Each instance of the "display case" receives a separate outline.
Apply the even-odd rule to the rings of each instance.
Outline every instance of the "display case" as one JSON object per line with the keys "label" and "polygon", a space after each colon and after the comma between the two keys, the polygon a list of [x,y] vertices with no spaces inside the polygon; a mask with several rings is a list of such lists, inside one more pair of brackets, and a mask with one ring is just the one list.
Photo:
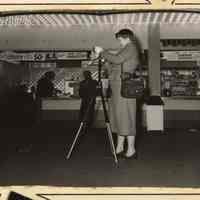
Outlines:
{"label": "display case", "polygon": [[179,69],[171,69],[173,70],[168,69],[164,69],[162,70],[161,71],[161,96],[166,97],[175,97],[179,96],[186,97],[195,97],[199,96],[200,98],[200,86],[199,84],[200,82],[198,73],[199,72],[193,69],[187,69],[183,70]]}
{"label": "display case", "polygon": [[161,51],[161,85],[161,96],[166,97],[178,97],[176,96],[185,97],[200,97],[200,68],[199,63],[200,55],[200,51],[176,51],[172,50],[174,51]]}
{"label": "display case", "polygon": [[180,45],[177,49],[173,46],[167,48],[163,47],[161,48],[160,71],[161,95],[164,102],[164,122],[165,120],[164,128],[200,128],[199,122],[200,116],[200,67],[199,63],[200,59],[200,47],[196,48],[194,46],[190,49],[188,46]]}

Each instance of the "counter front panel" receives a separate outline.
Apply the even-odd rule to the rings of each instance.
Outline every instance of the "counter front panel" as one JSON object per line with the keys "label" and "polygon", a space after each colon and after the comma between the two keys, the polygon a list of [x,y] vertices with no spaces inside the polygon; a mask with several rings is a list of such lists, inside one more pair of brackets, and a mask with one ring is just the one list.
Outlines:
{"label": "counter front panel", "polygon": [[[49,120],[72,121],[78,121],[79,112],[81,101],[81,99],[67,98],[63,97],[60,97],[56,98],[43,98],[41,104],[41,120]],[[101,99],[97,97],[96,102],[95,122],[95,126],[97,127],[101,126],[99,127],[105,126],[104,119],[103,109],[101,101]]]}

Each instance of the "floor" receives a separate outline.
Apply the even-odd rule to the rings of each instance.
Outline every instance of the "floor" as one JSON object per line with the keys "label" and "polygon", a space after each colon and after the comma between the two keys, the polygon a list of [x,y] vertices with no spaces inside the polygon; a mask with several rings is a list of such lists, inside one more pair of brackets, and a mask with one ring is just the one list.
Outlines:
{"label": "floor", "polygon": [[142,131],[138,132],[137,144],[138,156],[137,160],[128,160],[120,159],[118,165],[115,164],[113,156],[111,152],[106,130],[104,129],[91,129],[86,133],[81,135],[69,160],[65,159],[78,127],[78,125],[73,125],[68,122],[56,124],[52,122],[24,128],[17,127],[9,128],[1,128],[0,153],[0,186],[19,185],[41,185],[64,186],[88,186],[92,187],[109,186],[130,186],[159,187],[163,186],[168,187],[200,187],[200,132],[188,130],[174,129],[167,130],[163,133],[149,133]]}

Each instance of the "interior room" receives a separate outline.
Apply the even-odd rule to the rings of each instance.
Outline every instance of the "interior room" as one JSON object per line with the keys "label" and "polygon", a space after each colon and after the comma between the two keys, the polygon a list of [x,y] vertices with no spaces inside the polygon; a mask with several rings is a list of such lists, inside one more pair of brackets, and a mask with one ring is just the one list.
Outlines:
{"label": "interior room", "polygon": [[[97,186],[163,187],[199,187],[200,182],[199,161],[198,156],[200,152],[199,144],[200,140],[200,45],[200,13],[191,11],[171,11],[95,12],[83,12],[77,13],[72,12],[14,13],[10,13],[0,16],[0,91],[1,121],[0,182],[0,186],[21,185],[83,186]],[[83,71],[90,70],[93,79],[99,81],[99,64],[98,60],[91,61],[91,54],[94,46],[100,46],[111,52],[119,52],[120,46],[116,42],[115,33],[121,29],[131,29],[140,43],[142,59],[141,64],[141,71],[137,71],[143,79],[146,91],[144,99],[137,100],[136,141],[138,159],[118,159],[117,164],[111,148],[106,125],[101,97],[97,95],[95,107],[94,124],[85,133],[81,131],[70,158],[66,158],[80,126],[79,116],[81,100],[79,92],[80,83],[83,79]],[[53,71],[55,75],[54,84],[56,93],[50,97],[42,97],[38,102],[36,92],[39,80],[49,71]],[[101,81],[105,83],[109,79],[101,70]],[[116,136],[113,132],[114,146],[116,143]],[[154,103],[154,98],[163,103]]]}

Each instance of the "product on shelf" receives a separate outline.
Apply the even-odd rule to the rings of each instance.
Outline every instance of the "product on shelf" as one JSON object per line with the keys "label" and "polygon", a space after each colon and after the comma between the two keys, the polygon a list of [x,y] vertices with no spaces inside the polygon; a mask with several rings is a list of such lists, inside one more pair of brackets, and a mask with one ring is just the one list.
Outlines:
{"label": "product on shelf", "polygon": [[162,91],[162,95],[165,96],[169,97],[170,96],[194,96],[199,95],[198,88],[198,84],[199,80],[197,75],[195,71],[187,70],[183,71],[179,70],[180,71],[172,69],[171,72],[169,70],[162,72],[161,77],[161,81],[162,87],[161,85]]}

